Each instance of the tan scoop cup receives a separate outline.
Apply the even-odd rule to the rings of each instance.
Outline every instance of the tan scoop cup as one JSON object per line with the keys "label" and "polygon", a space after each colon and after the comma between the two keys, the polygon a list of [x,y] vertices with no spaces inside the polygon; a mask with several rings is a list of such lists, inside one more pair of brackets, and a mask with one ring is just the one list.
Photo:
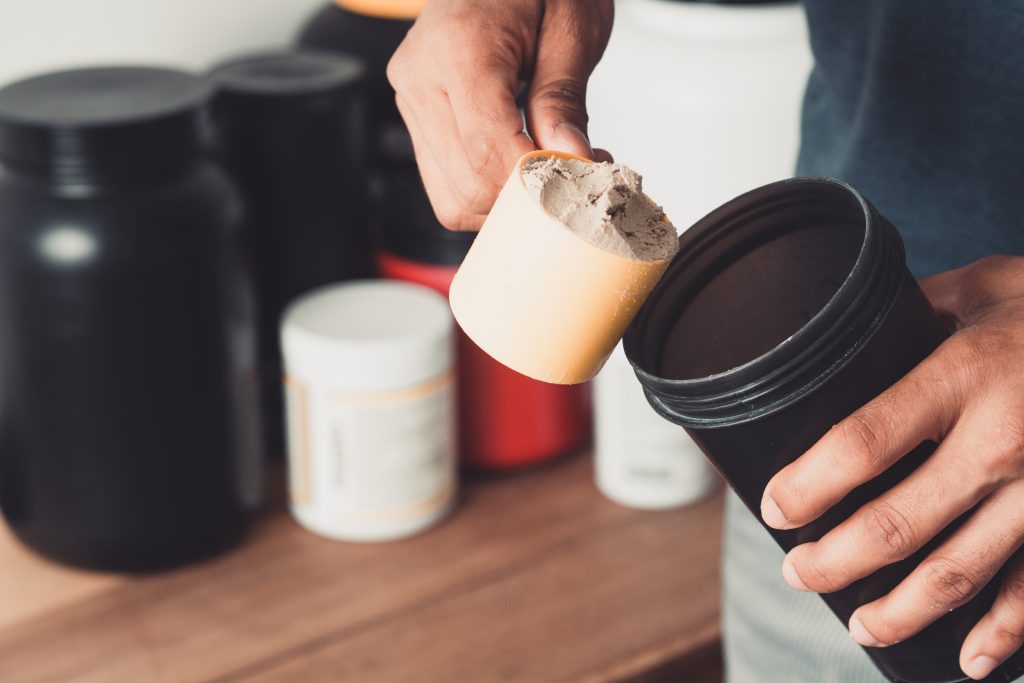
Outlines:
{"label": "tan scoop cup", "polygon": [[450,295],[452,312],[466,334],[489,355],[519,373],[548,383],[573,384],[589,380],[599,371],[642,304],[668,266],[670,259],[640,261],[611,253],[582,239],[530,197],[523,181],[523,164],[532,158],[553,156],[588,161],[571,155],[538,150],[522,157],[499,195],[478,236],[453,280]]}

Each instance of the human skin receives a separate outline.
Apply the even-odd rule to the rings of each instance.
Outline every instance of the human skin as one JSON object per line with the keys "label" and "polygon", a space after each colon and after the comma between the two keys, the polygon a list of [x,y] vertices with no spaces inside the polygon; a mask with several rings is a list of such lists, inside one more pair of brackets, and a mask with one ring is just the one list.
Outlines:
{"label": "human skin", "polygon": [[[837,425],[803,456],[775,476],[766,488],[761,514],[769,527],[791,529],[812,521],[862,483],[878,475],[924,440],[942,442],[931,458],[901,484],[867,505],[820,540],[793,548],[783,564],[783,574],[792,587],[819,592],[835,591],[885,565],[907,558],[957,517],[972,509],[975,513],[890,594],[856,610],[849,623],[851,635],[864,646],[884,646],[910,637],[943,614],[971,599],[1007,563],[1002,588],[990,612],[977,624],[962,646],[960,662],[966,674],[981,679],[1024,643],[1024,489],[1024,257],[993,257],[921,281],[925,293],[958,331],[899,383]],[[604,49],[611,28],[612,0],[432,0],[388,66],[398,105],[411,132],[425,186],[441,222],[451,229],[477,230],[519,156],[538,147],[606,160],[606,152],[592,149],[586,136],[585,83]],[[526,133],[513,99],[523,83],[528,83]]]}
{"label": "human skin", "polygon": [[[395,89],[397,105],[410,132],[425,187],[439,221],[452,230],[478,230],[518,158],[538,148],[561,151],[592,159],[611,160],[607,152],[593,149],[587,136],[586,84],[607,43],[612,26],[613,0],[434,0],[427,5],[388,65],[388,78]],[[524,84],[527,88],[525,104],[527,131],[514,98]]]}
{"label": "human skin", "polygon": [[941,616],[972,599],[1004,565],[1009,565],[994,605],[969,634],[961,650],[960,665],[967,675],[980,680],[1024,643],[1024,472],[1024,256],[995,256],[922,280],[922,287],[936,309],[957,331],[903,379],[830,430],[805,454],[777,474],[767,485],[761,507],[762,518],[774,529],[793,529],[812,521],[861,484],[880,474],[925,439],[940,443],[931,458],[897,486],[868,503],[818,541],[793,548],[784,560],[782,574],[793,588],[818,592],[834,592],[886,565],[908,557],[961,515],[972,512],[966,522],[935,550],[891,593],[857,609],[848,623],[851,636],[863,646],[885,647],[910,637]]}

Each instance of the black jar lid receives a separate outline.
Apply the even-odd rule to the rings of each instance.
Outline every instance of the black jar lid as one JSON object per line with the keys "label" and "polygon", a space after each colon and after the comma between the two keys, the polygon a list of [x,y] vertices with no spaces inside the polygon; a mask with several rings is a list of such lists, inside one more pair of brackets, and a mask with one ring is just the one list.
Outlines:
{"label": "black jar lid", "polygon": [[388,173],[381,210],[381,218],[378,230],[378,244],[381,249],[400,258],[433,265],[454,266],[461,264],[478,233],[469,231],[450,231],[438,223],[415,166],[407,169],[397,169]]}
{"label": "black jar lid", "polygon": [[276,117],[301,112],[314,113],[328,111],[338,102],[345,102],[364,87],[366,70],[363,62],[354,56],[316,51],[284,51],[251,54],[221,64],[211,71],[209,77],[216,91],[215,107],[220,108],[244,107],[247,114]]}
{"label": "black jar lid", "polygon": [[209,97],[209,86],[203,79],[181,71],[150,67],[101,67],[55,72],[19,81],[0,89],[0,161],[20,169],[69,172],[114,169],[139,173],[195,159],[206,143],[205,105]]}

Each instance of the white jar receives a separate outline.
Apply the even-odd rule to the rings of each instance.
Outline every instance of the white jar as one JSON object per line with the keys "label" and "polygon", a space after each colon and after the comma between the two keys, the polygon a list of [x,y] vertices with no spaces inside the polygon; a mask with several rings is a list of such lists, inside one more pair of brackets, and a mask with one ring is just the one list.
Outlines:
{"label": "white jar", "polygon": [[[683,229],[733,197],[766,183],[792,175],[798,150],[800,111],[803,89],[812,64],[803,9],[797,2],[735,5],[669,0],[617,0],[615,26],[607,49],[588,86],[591,141],[644,175],[644,191],[662,204],[669,219]],[[595,472],[599,488],[611,499],[632,507],[661,508],[685,504],[705,494],[716,477],[686,432],[659,417],[648,404],[620,345],[595,380]]]}
{"label": "white jar", "polygon": [[595,476],[598,488],[605,496],[622,505],[642,509],[667,509],[695,502],[715,488],[717,476],[697,446],[684,430],[660,417],[649,404],[620,343],[594,381],[595,431]]}
{"label": "white jar", "polygon": [[644,176],[644,191],[663,206],[668,217],[679,229],[692,224],[712,210],[745,191],[792,175],[797,157],[802,96],[812,62],[804,12],[798,2],[736,5],[672,0],[619,0],[610,42],[588,85],[589,133],[594,145],[608,149],[618,161],[629,165]]}
{"label": "white jar", "polygon": [[388,281],[359,281],[320,288],[298,299],[285,312],[282,327],[282,345],[285,368],[290,502],[293,515],[308,529],[331,538],[353,541],[382,541],[413,534],[437,523],[452,507],[456,496],[453,346],[453,323],[446,299],[419,285]]}

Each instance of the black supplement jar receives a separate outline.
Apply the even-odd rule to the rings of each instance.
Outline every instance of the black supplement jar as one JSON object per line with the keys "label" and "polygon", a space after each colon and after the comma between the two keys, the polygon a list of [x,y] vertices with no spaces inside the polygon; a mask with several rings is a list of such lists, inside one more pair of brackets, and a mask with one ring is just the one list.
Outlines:
{"label": "black supplement jar", "polygon": [[15,534],[30,547],[55,560],[84,567],[130,571],[159,569],[208,556],[239,540],[262,492],[253,304],[239,242],[240,201],[223,171],[207,158],[206,82],[190,74],[157,68],[97,68],[54,73],[22,81],[0,90],[0,507]]}
{"label": "black supplement jar", "polygon": [[376,185],[372,190],[378,199],[382,190],[378,183],[386,182],[382,177],[395,170],[415,170],[416,166],[411,140],[395,103],[395,94],[386,77],[387,65],[427,0],[337,0],[324,6],[312,16],[300,32],[297,43],[300,48],[337,52],[356,57],[365,64],[367,71],[367,89],[369,104],[371,164]]}
{"label": "black supplement jar", "polygon": [[[625,350],[656,412],[687,430],[757,519],[764,488],[773,475],[805,452],[834,425],[899,380],[942,342],[948,333],[905,265],[903,246],[896,229],[850,186],[835,180],[803,178],[774,183],[743,195],[709,214],[681,237],[679,252],[626,333]],[[997,576],[977,597],[904,642],[884,648],[864,648],[881,672],[894,683],[949,683],[971,680],[959,670],[958,653],[966,635],[991,605],[1000,580]],[[817,539],[906,476],[932,454],[936,444],[926,441],[880,476],[858,488],[816,521],[795,530],[767,530],[784,550]],[[845,625],[856,608],[888,593],[956,527],[955,523],[913,556],[886,567],[840,591],[821,596]],[[1017,654],[987,680],[1009,681],[1024,671],[1024,658]]]}
{"label": "black supplement jar", "polygon": [[213,113],[223,161],[242,193],[246,239],[251,248],[257,301],[262,383],[264,435],[269,453],[276,456],[284,452],[283,419],[284,412],[279,328],[282,312],[294,298],[316,287],[344,280],[369,277],[375,274],[365,185],[367,128],[365,68],[358,59],[329,53],[283,52],[245,56],[215,68],[209,76],[214,86]]}

